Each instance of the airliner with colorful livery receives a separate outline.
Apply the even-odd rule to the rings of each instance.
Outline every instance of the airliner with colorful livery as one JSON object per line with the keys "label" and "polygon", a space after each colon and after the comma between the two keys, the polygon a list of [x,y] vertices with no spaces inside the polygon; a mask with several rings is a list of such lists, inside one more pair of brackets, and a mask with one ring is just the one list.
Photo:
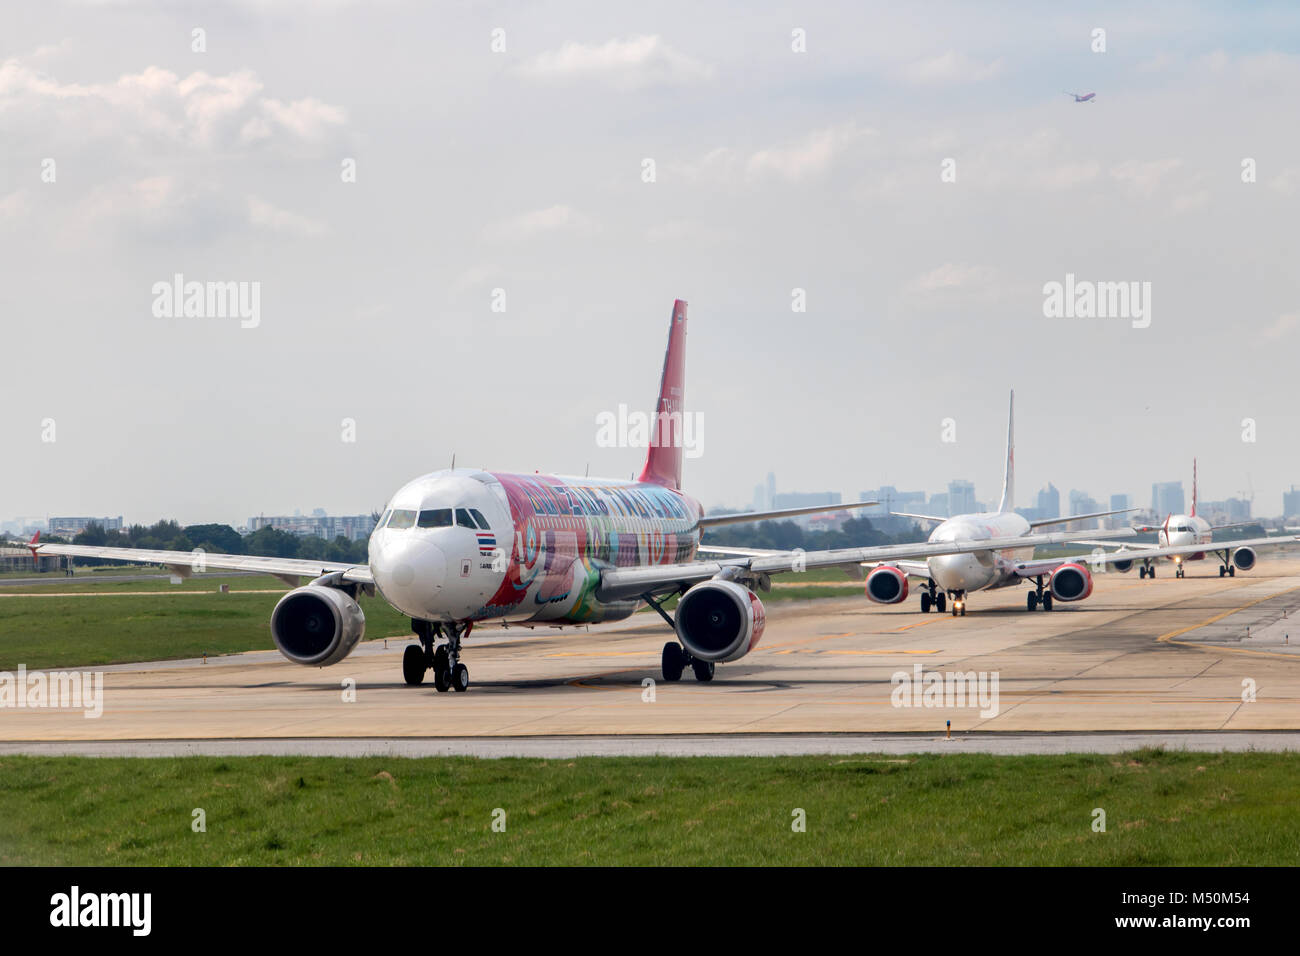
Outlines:
{"label": "airliner with colorful livery", "polygon": [[[700,503],[682,491],[683,425],[687,305],[680,299],[674,303],[657,405],[644,467],[636,481],[450,469],[418,477],[394,493],[370,537],[367,565],[312,560],[32,543],[32,552],[164,564],[183,576],[206,569],[255,570],[272,574],[294,586],[273,609],[270,624],[274,644],[291,662],[321,667],[342,661],[363,638],[365,624],[357,593],[378,594],[410,619],[418,643],[406,647],[402,670],[407,684],[420,684],[431,669],[436,689],[466,691],[470,675],[461,660],[462,642],[477,625],[582,625],[625,618],[645,604],[656,610],[678,637],[664,646],[661,661],[664,680],[677,681],[689,665],[700,682],[712,679],[716,663],[740,660],[758,644],[765,627],[765,611],[757,591],[768,591],[772,574],[822,567],[842,567],[855,574],[861,564],[1067,541],[1065,534],[1018,535],[1008,541],[982,533],[977,541],[957,535],[931,543],[774,555],[741,554],[710,560],[697,559],[701,533],[710,526],[864,507],[874,502],[706,517]],[[663,604],[673,594],[681,596],[672,615]]]}

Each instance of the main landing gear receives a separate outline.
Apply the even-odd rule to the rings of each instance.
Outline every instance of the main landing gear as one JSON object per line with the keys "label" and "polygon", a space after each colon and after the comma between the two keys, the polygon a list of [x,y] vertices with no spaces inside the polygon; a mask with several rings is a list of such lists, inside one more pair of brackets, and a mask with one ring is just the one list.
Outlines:
{"label": "main landing gear", "polygon": [[1035,589],[1027,593],[1027,611],[1035,611],[1040,605],[1044,611],[1051,611],[1053,606],[1053,597],[1051,591],[1045,588],[1043,576],[1037,575]]}
{"label": "main landing gear", "polygon": [[1156,567],[1148,562],[1145,562],[1139,569],[1140,578],[1144,578],[1149,577],[1154,578],[1156,575]]}
{"label": "main landing gear", "polygon": [[920,599],[921,613],[928,613],[933,609],[942,614],[946,609],[946,594],[937,590],[937,585],[931,580],[922,588]]}
{"label": "main landing gear", "polygon": [[[661,657],[661,668],[663,679],[667,682],[675,682],[680,680],[687,666],[690,666],[697,681],[708,682],[713,679],[715,672],[715,662],[699,660],[690,655],[678,642],[670,641],[664,645]],[[662,605],[652,594],[647,593],[640,596],[662,617],[669,626],[675,629],[675,622]]]}
{"label": "main landing gear", "polygon": [[1175,575],[1176,578],[1180,579],[1185,577],[1185,569],[1181,564],[1176,568]]}
{"label": "main landing gear", "polygon": [[[423,683],[426,671],[431,669],[434,673],[434,687],[440,692],[451,690],[465,692],[469,685],[468,669],[459,660],[462,639],[469,634],[473,623],[463,625],[434,622],[412,619],[412,627],[421,645],[410,645],[405,649],[403,657],[403,675],[406,683],[413,686]],[[437,638],[445,636],[448,640],[435,646]]]}
{"label": "main landing gear", "polygon": [[715,663],[694,658],[677,642],[667,642],[662,650],[661,665],[663,679],[668,682],[674,682],[680,680],[688,664],[691,668],[697,681],[706,682],[713,680],[715,670]]}

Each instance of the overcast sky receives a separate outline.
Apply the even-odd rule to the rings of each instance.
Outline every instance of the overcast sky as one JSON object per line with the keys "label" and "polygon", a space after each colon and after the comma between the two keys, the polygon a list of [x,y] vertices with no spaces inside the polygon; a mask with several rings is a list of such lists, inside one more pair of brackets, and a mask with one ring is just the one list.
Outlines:
{"label": "overcast sky", "polygon": [[[255,513],[370,511],[413,476],[450,464],[625,477],[640,465],[640,449],[597,447],[598,414],[653,403],[673,298],[690,301],[686,407],[703,417],[702,456],[686,461],[685,487],[707,504],[747,504],[769,470],[782,490],[929,489],[966,477],[989,502],[1000,489],[1007,390],[1017,390],[1018,505],[1045,483],[1149,503],[1152,481],[1189,480],[1198,455],[1204,500],[1256,490],[1256,514],[1279,513],[1283,488],[1300,481],[1297,404],[1300,13],[1290,4],[782,4],[60,3],[7,3],[0,43],[0,308],[4,381],[0,516],[82,514],[240,523]],[[1150,321],[1044,317],[1044,284],[1079,280],[1150,282]],[[187,281],[259,283],[260,320],[155,315],[155,285],[180,273]],[[792,312],[793,289],[806,290],[806,312]],[[954,419],[957,441],[942,442],[944,419]],[[1077,105],[1063,90],[1098,94]]]}

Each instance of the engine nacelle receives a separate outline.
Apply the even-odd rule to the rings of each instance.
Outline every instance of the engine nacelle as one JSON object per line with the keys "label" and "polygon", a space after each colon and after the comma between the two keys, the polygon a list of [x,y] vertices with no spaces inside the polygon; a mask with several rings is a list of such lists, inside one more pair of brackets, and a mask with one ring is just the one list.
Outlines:
{"label": "engine nacelle", "polygon": [[1134,559],[1126,559],[1124,560],[1118,560],[1111,563],[1111,566],[1114,570],[1125,573],[1131,571],[1134,566]]}
{"label": "engine nacelle", "polygon": [[765,627],[765,609],[757,596],[747,588],[733,581],[715,579],[695,585],[682,596],[677,605],[675,615],[676,632],[683,646],[693,657],[703,661],[724,662],[738,660],[757,646]]}
{"label": "engine nacelle", "polygon": [[908,576],[895,566],[882,565],[875,568],[867,575],[865,587],[866,596],[874,603],[887,604],[895,604],[906,600],[908,593]]}
{"label": "engine nacelle", "polygon": [[308,666],[329,666],[345,658],[363,637],[365,624],[364,615],[358,603],[345,592],[336,588],[314,585],[309,585],[290,591],[279,600],[271,616],[271,630],[276,646],[284,656],[293,662]]}
{"label": "engine nacelle", "polygon": [[1058,567],[1051,575],[1049,585],[1054,600],[1065,602],[1082,600],[1091,595],[1093,587],[1093,579],[1087,568],[1078,563],[1067,563]]}
{"label": "engine nacelle", "polygon": [[1233,564],[1240,570],[1247,571],[1254,567],[1257,559],[1257,553],[1253,548],[1247,547],[1236,548],[1233,554]]}

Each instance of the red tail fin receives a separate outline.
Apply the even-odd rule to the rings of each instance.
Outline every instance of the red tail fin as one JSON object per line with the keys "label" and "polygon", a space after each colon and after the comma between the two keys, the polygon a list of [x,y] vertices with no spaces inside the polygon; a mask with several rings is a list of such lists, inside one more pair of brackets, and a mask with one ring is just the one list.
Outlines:
{"label": "red tail fin", "polygon": [[660,484],[680,491],[684,434],[683,427],[684,397],[685,345],[687,318],[687,303],[679,298],[674,304],[658,400],[655,408],[649,448],[639,480]]}
{"label": "red tail fin", "polygon": [[38,565],[39,563],[37,548],[41,532],[38,529],[35,533],[28,546],[31,551],[34,563]]}

